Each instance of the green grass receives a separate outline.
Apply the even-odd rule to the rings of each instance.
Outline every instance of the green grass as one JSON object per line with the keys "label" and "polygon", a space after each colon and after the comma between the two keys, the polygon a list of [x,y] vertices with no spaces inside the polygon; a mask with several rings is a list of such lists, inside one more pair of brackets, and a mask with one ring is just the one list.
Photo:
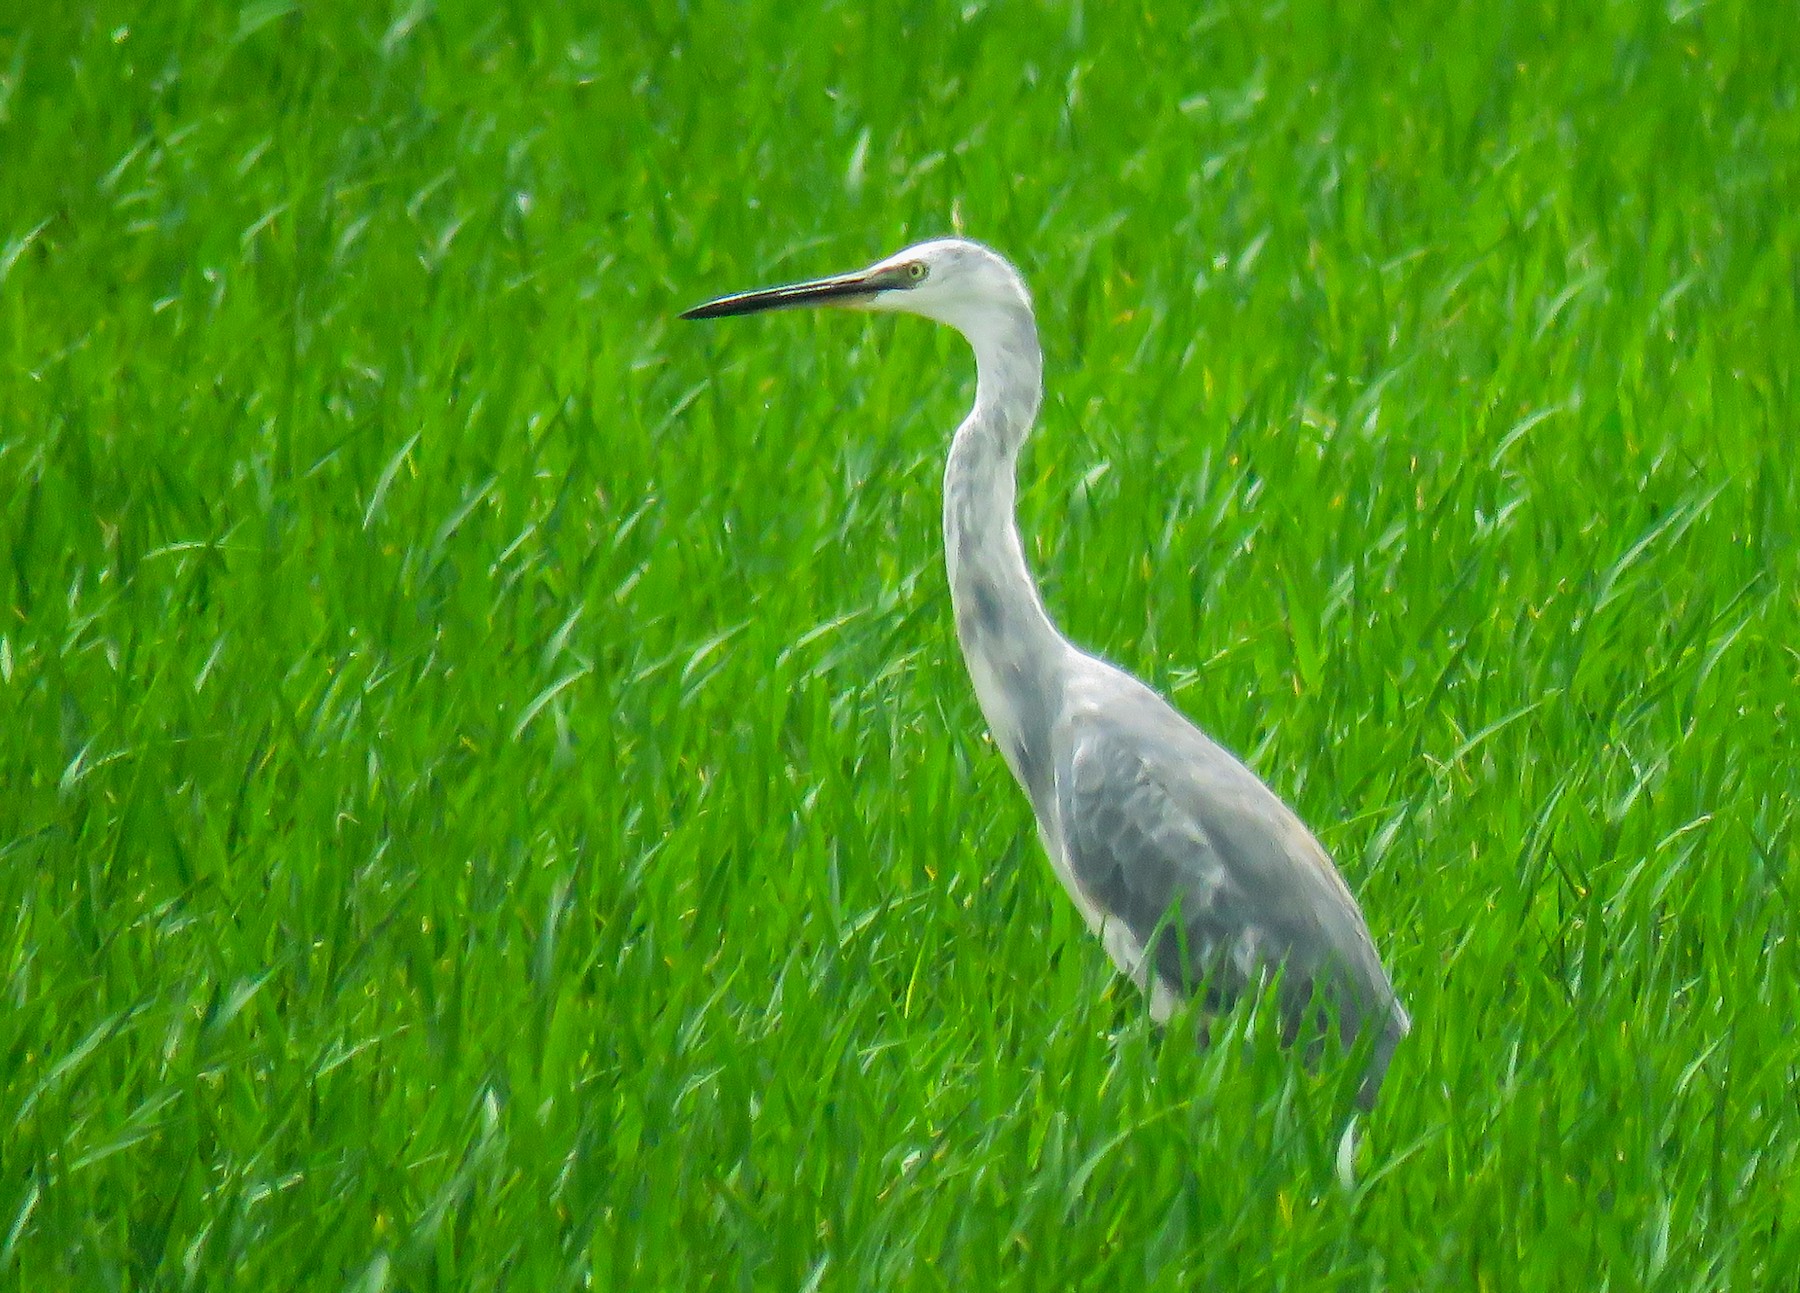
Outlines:
{"label": "green grass", "polygon": [[[1800,30],[1783,4],[1263,5],[891,6],[205,3],[15,5],[0,27],[0,1283],[33,1289],[1765,1288],[1800,1270],[1799,473]],[[1302,1070],[1241,1010],[1208,1052],[1160,1042],[1054,886],[1025,804],[987,740],[954,644],[936,526],[941,455],[972,384],[961,344],[921,322],[790,316],[697,328],[672,317],[708,294],[857,265],[958,223],[1017,259],[1038,293],[1051,392],[1020,481],[1028,549],[1064,628],[1162,687],[1293,801],[1341,861],[1417,1024],[1352,1162],[1339,1163],[1350,1075]]]}

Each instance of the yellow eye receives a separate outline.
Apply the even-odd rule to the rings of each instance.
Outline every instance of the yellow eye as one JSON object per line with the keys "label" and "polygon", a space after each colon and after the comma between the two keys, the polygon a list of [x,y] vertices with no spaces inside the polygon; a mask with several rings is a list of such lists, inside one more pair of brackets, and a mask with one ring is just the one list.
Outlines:
{"label": "yellow eye", "polygon": [[928,271],[927,267],[923,262],[910,262],[906,267],[906,273],[909,280],[915,283],[922,281],[926,278]]}

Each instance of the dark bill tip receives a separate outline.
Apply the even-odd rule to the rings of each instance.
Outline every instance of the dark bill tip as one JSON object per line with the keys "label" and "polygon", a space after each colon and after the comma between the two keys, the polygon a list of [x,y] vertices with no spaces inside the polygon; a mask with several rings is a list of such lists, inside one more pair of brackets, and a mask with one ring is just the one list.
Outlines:
{"label": "dark bill tip", "polygon": [[815,305],[847,305],[874,296],[883,286],[873,275],[860,272],[830,278],[725,296],[684,311],[679,317],[689,320],[703,320]]}

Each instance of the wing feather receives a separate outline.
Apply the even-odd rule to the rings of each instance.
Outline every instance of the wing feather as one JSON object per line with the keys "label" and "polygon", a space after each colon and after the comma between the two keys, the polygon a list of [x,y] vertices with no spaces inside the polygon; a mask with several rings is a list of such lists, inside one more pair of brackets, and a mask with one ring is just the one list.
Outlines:
{"label": "wing feather", "polygon": [[1204,990],[1209,1006],[1221,1006],[1281,967],[1283,1011],[1296,1016],[1319,985],[1327,991],[1346,1039],[1355,1035],[1367,1015],[1385,1016],[1391,1030],[1405,1031],[1405,1018],[1373,948],[1361,912],[1324,851],[1295,815],[1250,771],[1149,690],[1122,674],[1127,689],[1105,679],[1108,695],[1086,698],[1077,692],[1063,716],[1055,749],[1057,829],[1066,873],[1107,925],[1119,924],[1129,936],[1123,957],[1113,939],[1106,940],[1121,968],[1145,986],[1184,996]]}

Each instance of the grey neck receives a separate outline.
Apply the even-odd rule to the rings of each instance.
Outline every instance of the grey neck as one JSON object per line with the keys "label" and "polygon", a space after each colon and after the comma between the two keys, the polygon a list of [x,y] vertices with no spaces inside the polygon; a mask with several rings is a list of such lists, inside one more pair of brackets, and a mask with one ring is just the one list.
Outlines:
{"label": "grey neck", "polygon": [[1050,793],[1048,731],[1060,700],[1057,663],[1071,648],[1051,624],[1026,565],[1014,518],[1016,457],[1036,414],[1041,395],[1041,356],[1031,315],[1022,310],[1004,315],[1004,327],[972,330],[978,366],[976,406],[955,434],[945,471],[944,524],[947,566],[958,635],[984,715],[1013,773],[1041,804]]}

